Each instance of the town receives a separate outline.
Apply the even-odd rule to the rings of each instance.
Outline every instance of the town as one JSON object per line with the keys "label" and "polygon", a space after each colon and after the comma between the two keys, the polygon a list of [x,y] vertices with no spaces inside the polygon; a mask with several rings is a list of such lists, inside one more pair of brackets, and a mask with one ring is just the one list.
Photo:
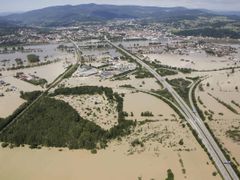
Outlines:
{"label": "town", "polygon": [[[234,16],[206,15],[202,11],[195,17],[187,17],[190,12],[198,10],[186,10],[187,14],[179,18],[175,16],[164,19],[150,19],[141,14],[140,18],[117,18],[98,21],[81,21],[73,20],[56,26],[60,22],[40,19],[38,25],[32,20],[30,25],[2,28],[0,32],[0,157],[4,163],[0,167],[0,179],[15,179],[19,177],[26,179],[49,179],[59,177],[63,179],[169,179],[239,179],[240,173],[240,90],[240,21]],[[99,5],[88,4],[92,11]],[[11,174],[13,165],[17,167]],[[171,8],[164,11],[171,12]],[[223,24],[220,29],[215,28]]]}

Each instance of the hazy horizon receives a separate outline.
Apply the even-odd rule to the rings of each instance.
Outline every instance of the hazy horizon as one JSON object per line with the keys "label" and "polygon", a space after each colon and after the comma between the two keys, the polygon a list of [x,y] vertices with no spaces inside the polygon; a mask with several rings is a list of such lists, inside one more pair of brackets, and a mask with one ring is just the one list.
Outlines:
{"label": "hazy horizon", "polygon": [[136,0],[132,2],[125,0],[120,1],[122,2],[117,2],[113,0],[74,0],[66,1],[68,0],[59,0],[49,1],[45,0],[38,2],[34,2],[34,3],[29,0],[21,0],[23,1],[12,0],[10,1],[0,0],[1,4],[0,11],[0,13],[10,12],[23,12],[42,8],[51,6],[68,5],[72,5],[87,4],[92,3],[101,4],[124,5],[132,5],[149,6],[170,7],[174,7],[178,6],[195,9],[206,9],[218,11],[239,11],[240,7],[240,3],[239,0],[203,0],[199,1],[195,0],[148,0],[150,1],[142,0]]}

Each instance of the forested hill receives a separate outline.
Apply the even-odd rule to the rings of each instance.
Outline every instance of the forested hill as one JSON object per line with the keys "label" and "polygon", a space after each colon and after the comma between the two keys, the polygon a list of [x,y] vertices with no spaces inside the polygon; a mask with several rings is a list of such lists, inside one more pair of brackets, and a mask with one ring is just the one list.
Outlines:
{"label": "forested hill", "polygon": [[142,18],[161,19],[168,19],[181,18],[192,19],[199,16],[208,16],[212,14],[203,10],[189,9],[181,7],[165,8],[161,7],[137,6],[126,6],[108,5],[86,4],[74,6],[69,5],[49,7],[37,10],[35,10],[19,14],[15,14],[11,15],[5,17],[5,19],[17,22],[21,24],[29,25],[54,26],[65,26],[73,24],[77,22],[88,21],[100,21],[116,19]]}

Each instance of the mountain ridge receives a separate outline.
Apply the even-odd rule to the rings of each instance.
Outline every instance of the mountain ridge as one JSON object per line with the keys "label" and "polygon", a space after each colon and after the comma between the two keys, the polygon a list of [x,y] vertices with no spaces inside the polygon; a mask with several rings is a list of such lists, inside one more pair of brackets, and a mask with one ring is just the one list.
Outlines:
{"label": "mountain ridge", "polygon": [[77,22],[88,21],[101,21],[119,19],[136,19],[147,18],[156,19],[179,18],[177,17],[193,18],[199,16],[204,16],[213,15],[213,14],[197,9],[190,9],[183,7],[170,7],[172,8],[164,7],[147,6],[127,5],[121,5],[95,4],[92,3],[90,4],[71,5],[53,6],[44,8],[30,11],[18,14],[12,14],[4,17],[4,19],[25,25],[56,26],[60,26],[69,25],[73,24]]}

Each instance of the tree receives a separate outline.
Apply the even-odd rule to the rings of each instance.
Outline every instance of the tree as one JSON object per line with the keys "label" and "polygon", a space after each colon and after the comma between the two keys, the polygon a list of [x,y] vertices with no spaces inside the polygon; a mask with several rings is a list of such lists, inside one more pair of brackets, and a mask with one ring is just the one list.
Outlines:
{"label": "tree", "polygon": [[36,63],[40,61],[39,56],[38,56],[34,54],[30,54],[28,55],[27,56],[28,62],[31,63]]}
{"label": "tree", "polygon": [[18,46],[17,50],[18,48],[18,51],[23,51],[24,49],[24,47],[22,46]]}
{"label": "tree", "polygon": [[18,65],[23,65],[23,62],[21,58],[16,58],[15,61],[17,64]]}
{"label": "tree", "polygon": [[182,138],[179,142],[179,145],[183,145],[184,143]]}
{"label": "tree", "polygon": [[217,172],[213,172],[212,175],[215,176],[217,175]]}
{"label": "tree", "polygon": [[[11,143],[15,145],[28,144],[33,148],[37,148],[40,146],[63,147],[67,147],[70,149],[79,149],[77,148],[93,149],[97,148],[99,143],[102,148],[106,147],[108,140],[129,134],[132,126],[137,125],[132,121],[124,119],[123,112],[123,99],[119,94],[113,93],[112,88],[92,86],[81,86],[83,87],[69,88],[61,88],[56,90],[51,96],[62,94],[68,95],[73,94],[77,95],[84,94],[105,94],[109,101],[117,101],[118,120],[118,124],[107,131],[103,129],[95,123],[81,117],[76,110],[72,108],[69,104],[63,101],[54,99],[47,96],[44,96],[29,109],[29,113],[19,118],[22,123],[16,123],[0,135],[0,141]],[[27,100],[26,104],[18,109],[11,115],[9,119],[0,119],[0,128],[4,127],[8,123],[26,108],[28,104],[32,102],[43,93],[39,91],[29,92],[23,93],[21,90],[21,98]],[[30,129],[27,132],[26,129]]]}
{"label": "tree", "polygon": [[174,175],[172,171],[170,170],[172,169],[168,169],[167,172],[167,176],[166,180],[174,180]]}

